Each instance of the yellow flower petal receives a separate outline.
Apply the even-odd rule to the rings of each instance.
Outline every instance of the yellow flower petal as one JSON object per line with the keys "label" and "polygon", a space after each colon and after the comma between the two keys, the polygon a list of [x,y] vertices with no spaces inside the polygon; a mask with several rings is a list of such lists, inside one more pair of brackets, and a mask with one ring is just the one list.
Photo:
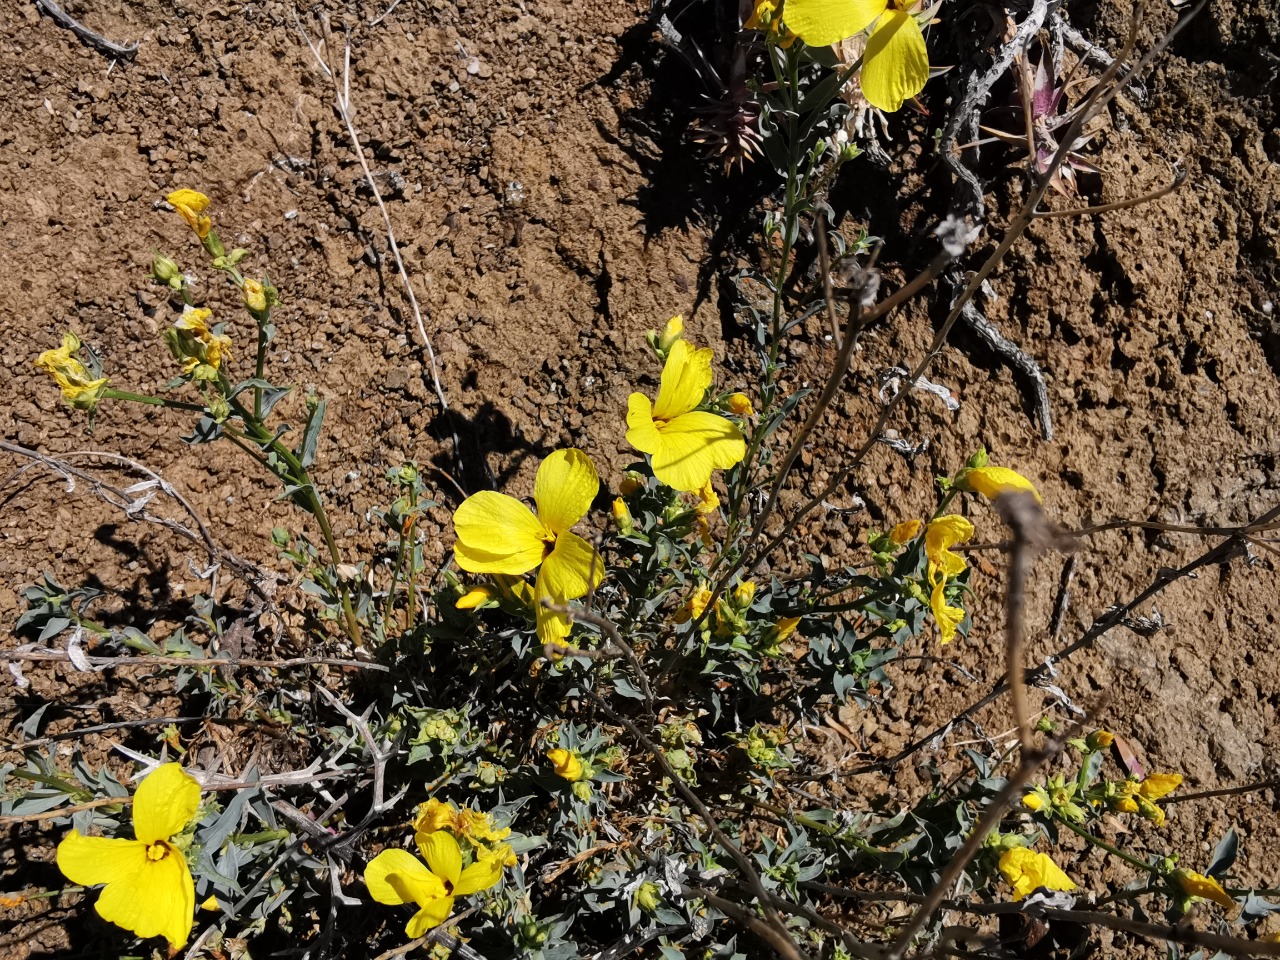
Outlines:
{"label": "yellow flower petal", "polygon": [[158,936],[164,937],[175,951],[187,942],[194,922],[195,908],[194,884],[183,854],[166,843],[161,842],[152,845],[143,866],[133,877],[107,884],[94,907],[103,919],[129,930],[142,939]]}
{"label": "yellow flower petal", "polygon": [[1004,493],[1018,491],[1024,491],[1033,494],[1038,502],[1042,502],[1039,493],[1029,480],[1015,471],[1007,468],[995,466],[986,466],[969,470],[964,476],[964,483],[972,490],[992,500]]}
{"label": "yellow flower petal", "polygon": [[1160,773],[1153,773],[1144,779],[1138,787],[1138,793],[1147,800],[1154,801],[1164,797],[1181,785],[1183,779],[1180,774]]}
{"label": "yellow flower petal", "polygon": [[583,597],[603,581],[603,563],[591,545],[581,537],[571,532],[566,532],[557,537],[554,548],[544,561],[538,575],[534,593],[539,599],[547,597],[557,602]]}
{"label": "yellow flower petal", "polygon": [[59,870],[73,883],[84,887],[130,879],[145,866],[147,843],[137,840],[132,840],[85,836],[74,830],[66,836],[58,846],[56,853],[56,862]]}
{"label": "yellow flower petal", "polygon": [[1186,869],[1178,869],[1171,875],[1178,885],[1187,895],[1209,900],[1229,910],[1234,909],[1235,902],[1216,879]]}
{"label": "yellow flower petal", "polygon": [[428,903],[419,910],[410,920],[406,928],[406,933],[409,938],[416,939],[422,936],[429,930],[445,922],[452,912],[455,899],[451,896],[444,896]]}
{"label": "yellow flower petal", "polygon": [[503,866],[502,861],[505,857],[505,852],[500,859],[492,855],[486,858],[481,858],[471,865],[463,869],[453,891],[455,895],[462,896],[485,890],[496,885],[501,878]]}
{"label": "yellow flower petal", "polygon": [[928,55],[923,36],[913,17],[906,13],[896,10],[885,13],[878,22],[868,41],[863,57],[861,80],[863,94],[871,105],[889,113],[898,110],[904,101],[917,95],[923,88],[929,77]]}
{"label": "yellow flower petal", "polygon": [[391,905],[414,903],[423,906],[446,895],[446,889],[441,879],[419,860],[407,851],[398,849],[389,849],[381,852],[366,866],[364,876],[370,895],[378,902]]}
{"label": "yellow flower petal", "polygon": [[202,193],[188,189],[182,189],[169,193],[166,199],[195,232],[203,242],[211,228],[211,219],[203,215],[210,205],[210,199]]}
{"label": "yellow flower petal", "polygon": [[870,26],[888,8],[888,0],[786,0],[783,10],[783,19],[786,26],[810,46],[823,47],[851,37]]}
{"label": "yellow flower petal", "polygon": [[653,410],[654,419],[667,421],[695,409],[702,400],[712,381],[712,368],[713,352],[709,347],[695,350],[684,340],[677,340],[672,345],[662,372],[659,394]]}
{"label": "yellow flower petal", "polygon": [[439,831],[416,838],[418,845],[432,874],[449,885],[445,888],[456,892],[462,870],[462,854],[457,842],[448,832]]}
{"label": "yellow flower petal", "polygon": [[144,779],[135,793],[133,815],[135,835],[139,841],[146,843],[167,839],[181,832],[195,815],[200,803],[200,788],[198,782],[186,773],[178,763],[168,763],[160,766]]}
{"label": "yellow flower petal", "polygon": [[975,531],[972,523],[962,516],[954,514],[938,518],[930,522],[927,528],[925,538],[925,550],[930,566],[929,576],[932,583],[937,570],[947,577],[956,576],[965,569],[965,563],[962,557],[950,552],[950,547],[968,541],[973,535]]}
{"label": "yellow flower petal", "polygon": [[537,567],[555,537],[524,504],[512,497],[491,491],[482,491],[467,498],[454,513],[454,523],[457,540],[454,553],[460,568],[473,573],[496,573],[519,575]]}
{"label": "yellow flower petal", "polygon": [[455,602],[455,608],[461,610],[468,610],[477,608],[489,600],[494,594],[493,588],[481,586],[471,588]]}
{"label": "yellow flower petal", "polygon": [[455,826],[458,819],[459,811],[450,803],[431,798],[419,806],[413,824],[415,831],[424,834]]}
{"label": "yellow flower petal", "polygon": [[940,577],[933,584],[930,599],[930,607],[939,631],[940,642],[945,644],[950,642],[956,635],[959,625],[963,622],[965,611],[961,608],[950,606],[946,603],[945,594],[945,578]]}
{"label": "yellow flower petal", "polygon": [[578,449],[555,450],[539,466],[535,483],[535,501],[538,506],[538,517],[547,528],[557,534],[568,530],[586,514],[599,489],[599,477],[596,469],[588,455]]}
{"label": "yellow flower petal", "polygon": [[660,442],[657,450],[650,451],[654,474],[664,484],[678,491],[694,491],[707,485],[714,469],[728,469],[743,459],[746,449],[745,442],[737,426],[727,419],[708,412],[693,411],[675,418],[659,428]]}
{"label": "yellow flower petal", "polygon": [[920,519],[913,519],[896,524],[889,533],[889,537],[895,544],[902,546],[913,540],[918,535],[923,524]]}
{"label": "yellow flower petal", "polygon": [[[536,634],[540,643],[554,645],[564,643],[570,635],[572,628],[571,618],[566,614],[555,612],[547,609],[538,604],[535,613]],[[561,651],[553,656],[563,656]]]}
{"label": "yellow flower petal", "polygon": [[581,761],[573,752],[563,748],[553,748],[546,753],[546,757],[552,764],[556,774],[567,781],[575,782],[583,778],[584,767]]}
{"label": "yellow flower petal", "polygon": [[1014,888],[1014,900],[1020,900],[1041,887],[1057,891],[1071,891],[1077,886],[1046,854],[1034,852],[1022,847],[1015,847],[1002,854],[999,861],[999,871],[1006,882]]}

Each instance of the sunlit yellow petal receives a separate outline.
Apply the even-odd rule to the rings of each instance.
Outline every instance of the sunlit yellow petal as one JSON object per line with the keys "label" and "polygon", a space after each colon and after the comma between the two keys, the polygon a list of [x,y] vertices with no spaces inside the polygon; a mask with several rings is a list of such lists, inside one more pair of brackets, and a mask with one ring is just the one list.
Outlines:
{"label": "sunlit yellow petal", "polygon": [[1174,880],[1183,891],[1190,896],[1202,898],[1216,903],[1225,909],[1232,910],[1236,905],[1234,899],[1230,896],[1216,879],[1185,869],[1177,869],[1172,875]]}
{"label": "sunlit yellow petal", "polygon": [[556,774],[567,781],[575,782],[583,778],[585,770],[579,757],[569,750],[557,747],[550,750],[546,753],[547,758],[552,764]]}
{"label": "sunlit yellow petal", "polygon": [[169,204],[175,207],[184,207],[195,213],[203,213],[210,205],[211,201],[207,196],[197,191],[189,189],[179,189],[168,194],[166,198]]}
{"label": "sunlit yellow petal", "polygon": [[657,420],[668,421],[697,407],[712,382],[712,368],[713,352],[709,347],[695,350],[684,340],[678,340],[672,345],[662,372],[660,389],[653,411],[653,417]]}
{"label": "sunlit yellow petal", "polygon": [[364,875],[366,886],[374,900],[381,903],[393,905],[408,903],[426,904],[446,895],[446,890],[440,878],[430,871],[427,866],[407,851],[398,849],[389,849],[381,852],[366,866]]}
{"label": "sunlit yellow petal", "polygon": [[470,572],[519,575],[533,569],[542,561],[544,552],[551,546],[552,535],[527,506],[512,497],[491,491],[483,491],[467,498],[454,513],[454,523],[457,540],[455,554],[459,567]]}
{"label": "sunlit yellow petal", "polygon": [[538,517],[547,528],[558,534],[569,529],[586,514],[599,489],[599,478],[596,468],[587,454],[577,449],[555,450],[539,466],[535,483],[535,498],[538,508]]}
{"label": "sunlit yellow petal", "polygon": [[1020,900],[1042,887],[1050,890],[1067,891],[1074,889],[1076,885],[1046,854],[1034,852],[1024,847],[1015,847],[1005,852],[1000,858],[998,866],[1002,878],[1014,888],[1014,900]]}
{"label": "sunlit yellow petal", "polygon": [[890,11],[879,20],[865,47],[861,76],[862,91],[868,102],[879,109],[889,112],[898,110],[904,101],[917,95],[923,88],[929,77],[928,55],[923,36],[913,17],[901,11]]}
{"label": "sunlit yellow petal", "polygon": [[142,781],[135,794],[133,810],[134,829],[137,839],[146,843],[167,839],[181,832],[194,816],[200,804],[200,788],[198,782],[186,773],[178,763],[167,763],[158,767]]}
{"label": "sunlit yellow petal", "polygon": [[714,469],[726,469],[741,461],[747,447],[737,426],[727,419],[708,412],[695,411],[678,416],[660,428],[660,447],[651,453],[654,474],[664,484],[679,491],[695,491],[706,486]]}
{"label": "sunlit yellow petal", "polygon": [[1183,779],[1180,774],[1160,773],[1154,773],[1142,780],[1137,792],[1146,799],[1152,801],[1160,799],[1170,793],[1181,785]]}
{"label": "sunlit yellow petal", "polygon": [[566,614],[550,611],[538,603],[535,614],[536,632],[539,642],[543,644],[559,644],[564,642],[572,631],[572,619]]}
{"label": "sunlit yellow petal", "polygon": [[413,824],[415,831],[426,834],[453,826],[458,822],[459,810],[450,803],[432,797],[419,806]]}
{"label": "sunlit yellow petal", "polygon": [[972,469],[964,474],[964,482],[972,490],[992,500],[1006,492],[1025,491],[1034,495],[1037,501],[1042,501],[1039,493],[1029,480],[1014,470],[996,466],[987,466]]}
{"label": "sunlit yellow petal", "polygon": [[164,937],[175,950],[187,942],[194,922],[195,908],[194,884],[183,854],[166,843],[153,844],[151,852],[159,857],[147,857],[138,871],[131,877],[117,879],[105,887],[94,907],[102,918],[134,933],[141,938]]}
{"label": "sunlit yellow petal", "polygon": [[589,543],[577,535],[567,531],[557,538],[555,547],[540,569],[534,594],[540,599],[545,596],[557,601],[573,599],[583,596],[600,584],[603,578],[603,562]]}
{"label": "sunlit yellow petal", "polygon": [[487,858],[483,858],[462,870],[458,881],[453,891],[456,896],[462,896],[485,890],[497,884],[502,874],[502,860],[492,856]]}
{"label": "sunlit yellow petal", "polygon": [[439,831],[417,838],[418,845],[432,873],[456,890],[462,870],[462,855],[458,843],[449,833]]}
{"label": "sunlit yellow petal", "polygon": [[422,936],[429,930],[443,923],[451,915],[455,899],[451,896],[443,896],[427,903],[412,917],[406,928],[406,933],[409,938],[416,939]]}
{"label": "sunlit yellow petal", "polygon": [[938,578],[933,585],[930,598],[930,607],[939,631],[940,643],[949,643],[955,636],[959,626],[963,621],[966,612],[961,608],[948,605],[945,598],[945,578]]}
{"label": "sunlit yellow petal", "polygon": [[652,454],[661,446],[661,437],[654,421],[652,404],[648,397],[640,393],[633,393],[629,395],[627,420],[628,430],[626,437],[628,443],[641,452]]}
{"label": "sunlit yellow petal", "polygon": [[809,46],[824,47],[853,36],[870,26],[888,7],[888,0],[786,0],[783,10],[783,23]]}
{"label": "sunlit yellow petal", "polygon": [[87,837],[74,830],[67,835],[57,847],[56,862],[59,869],[72,883],[87,886],[108,883],[132,877],[145,866],[147,844],[141,841],[99,837]]}
{"label": "sunlit yellow petal", "polygon": [[925,551],[930,564],[938,568],[948,577],[956,576],[965,569],[964,559],[950,552],[951,547],[968,541],[975,532],[972,523],[958,513],[937,518],[928,524],[925,537]]}

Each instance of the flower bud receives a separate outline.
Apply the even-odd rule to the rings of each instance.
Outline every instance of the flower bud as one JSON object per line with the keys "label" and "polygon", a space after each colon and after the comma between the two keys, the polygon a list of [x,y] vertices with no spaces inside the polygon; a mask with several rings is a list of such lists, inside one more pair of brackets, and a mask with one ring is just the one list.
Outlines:
{"label": "flower bud", "polygon": [[456,601],[455,608],[461,610],[468,610],[475,609],[483,605],[493,598],[494,594],[493,588],[486,586],[477,586],[471,588]]}
{"label": "flower bud", "polygon": [[657,338],[657,348],[660,353],[665,354],[677,340],[682,338],[684,326],[682,315],[675,315],[667,321],[662,331]]}
{"label": "flower bud", "polygon": [[1085,741],[1087,749],[1093,752],[1097,752],[1109,748],[1114,741],[1114,735],[1108,731],[1102,730],[1096,730],[1089,734]]}
{"label": "flower bud", "polygon": [[730,411],[737,416],[746,417],[752,416],[754,412],[750,399],[744,394],[739,392],[730,395],[727,401],[727,405]]}
{"label": "flower bud", "polygon": [[633,471],[628,471],[623,477],[619,484],[619,493],[623,496],[631,496],[645,487],[645,480],[643,476]]}
{"label": "flower bud", "polygon": [[571,782],[577,782],[583,778],[585,770],[584,765],[576,754],[563,748],[554,748],[546,752],[546,757],[551,763],[557,776]]}
{"label": "flower bud", "polygon": [[266,312],[268,305],[264,286],[260,281],[252,279],[245,279],[243,289],[244,304],[251,312],[258,313]]}
{"label": "flower bud", "polygon": [[989,461],[988,454],[984,447],[980,447],[967,461],[966,466],[971,469],[976,469],[986,467]]}
{"label": "flower bud", "polygon": [[223,396],[218,395],[209,403],[209,411],[212,418],[216,423],[223,423],[231,416],[231,408],[227,400]]}
{"label": "flower bud", "polygon": [[756,590],[756,586],[754,582],[750,581],[746,581],[735,586],[732,592],[732,596],[733,606],[738,610],[743,611],[750,607],[753,601]]}
{"label": "flower bud", "polygon": [[651,912],[655,910],[660,902],[660,891],[656,884],[646,881],[637,888],[634,897],[635,905],[646,912]]}
{"label": "flower bud", "polygon": [[176,290],[181,290],[185,281],[178,264],[172,259],[157,252],[153,257],[151,269],[151,276],[158,281],[167,285]]}
{"label": "flower bud", "polygon": [[612,502],[612,517],[618,532],[623,536],[629,536],[634,533],[635,527],[634,519],[623,499],[619,497]]}

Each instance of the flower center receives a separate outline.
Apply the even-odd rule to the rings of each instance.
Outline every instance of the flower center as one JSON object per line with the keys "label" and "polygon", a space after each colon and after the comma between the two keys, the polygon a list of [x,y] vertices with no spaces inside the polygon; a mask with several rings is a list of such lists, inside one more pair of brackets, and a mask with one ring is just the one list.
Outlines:
{"label": "flower center", "polygon": [[164,841],[157,841],[147,846],[146,853],[148,861],[156,862],[162,860],[168,856],[170,851],[169,845]]}

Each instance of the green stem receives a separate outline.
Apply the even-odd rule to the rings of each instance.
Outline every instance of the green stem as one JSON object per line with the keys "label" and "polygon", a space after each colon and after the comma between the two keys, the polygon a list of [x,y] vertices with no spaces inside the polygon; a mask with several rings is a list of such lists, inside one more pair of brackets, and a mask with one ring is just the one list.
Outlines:
{"label": "green stem", "polygon": [[202,405],[139,394],[107,387],[102,394],[102,398],[124,400],[154,406],[194,411],[202,413],[206,412],[206,407]]}
{"label": "green stem", "polygon": [[[255,315],[257,323],[258,332],[255,367],[255,379],[262,380],[264,375],[267,345],[266,329],[269,322],[269,311],[259,318]],[[262,392],[261,387],[254,387],[254,411],[255,419],[262,420]]]}
{"label": "green stem", "polygon": [[397,591],[405,556],[406,542],[404,531],[403,523],[399,540],[396,560],[393,570],[391,582],[384,607],[383,619],[384,623],[384,635],[386,630],[386,626],[392,622],[395,596]]}
{"label": "green stem", "polygon": [[1055,819],[1069,829],[1096,846],[1117,857],[1134,867],[1155,875],[1160,873],[1158,868],[1135,857],[1102,840],[1083,828],[1056,814]]}
{"label": "green stem", "polygon": [[408,530],[402,534],[402,539],[409,538],[408,556],[409,568],[407,585],[408,591],[408,607],[406,623],[406,628],[412,631],[416,618],[416,523],[417,489],[416,485],[409,490],[410,507],[413,511],[412,516],[412,521],[408,526]]}

